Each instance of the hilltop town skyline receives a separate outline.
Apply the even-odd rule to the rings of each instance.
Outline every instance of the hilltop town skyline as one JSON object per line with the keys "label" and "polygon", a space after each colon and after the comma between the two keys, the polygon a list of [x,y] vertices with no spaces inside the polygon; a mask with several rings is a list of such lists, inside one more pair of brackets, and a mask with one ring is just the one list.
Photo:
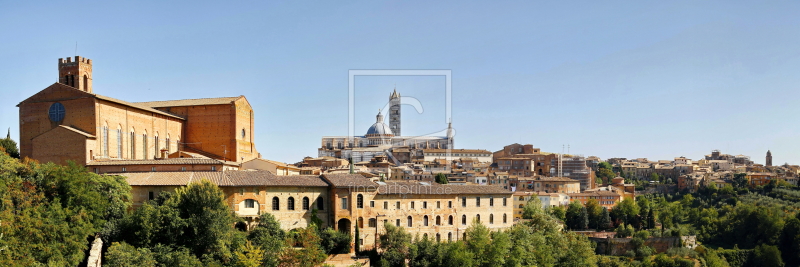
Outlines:
{"label": "hilltop town skyline", "polygon": [[[427,3],[423,10],[411,3],[384,4],[364,3],[341,6],[329,3],[303,8],[274,3],[252,6],[263,13],[243,12],[234,7],[200,3],[185,7],[170,3],[158,12],[139,6],[113,4],[84,6],[93,17],[76,16],[75,23],[89,26],[72,33],[59,26],[63,10],[18,3],[1,12],[4,25],[23,24],[27,27],[7,29],[14,42],[0,43],[0,58],[18,64],[1,74],[6,82],[0,93],[0,126],[11,127],[12,138],[19,138],[18,113],[14,105],[54,81],[53,59],[79,55],[96,60],[95,87],[98,93],[133,102],[246,95],[257,112],[255,133],[260,141],[257,148],[266,157],[290,163],[315,154],[320,136],[347,134],[347,71],[351,69],[447,69],[453,71],[453,117],[460,147],[494,150],[511,143],[532,143],[545,151],[558,152],[569,143],[572,152],[589,156],[667,159],[679,156],[699,157],[714,149],[750,156],[763,164],[762,154],[771,149],[776,163],[800,163],[800,126],[781,120],[800,111],[792,100],[800,97],[795,70],[800,67],[797,7],[793,2],[781,7],[748,3],[725,3],[726,8],[717,8],[711,3],[675,3],[636,3],[613,9],[600,3],[571,6],[552,4],[469,3],[458,7],[445,3]],[[376,92],[361,101],[356,129],[368,127],[390,91],[396,87],[405,95],[425,96],[423,92],[438,86],[438,80],[382,78],[362,81],[358,88]],[[408,134],[426,134],[429,125],[424,116],[408,116]],[[215,14],[201,17],[192,15],[211,7]],[[22,14],[40,13],[41,20]],[[149,27],[153,25],[172,25],[176,28]]]}

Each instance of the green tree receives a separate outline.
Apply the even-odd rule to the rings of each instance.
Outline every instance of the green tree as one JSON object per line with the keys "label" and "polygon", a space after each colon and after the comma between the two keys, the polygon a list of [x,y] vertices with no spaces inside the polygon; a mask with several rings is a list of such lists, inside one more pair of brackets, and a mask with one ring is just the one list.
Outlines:
{"label": "green tree", "polygon": [[317,233],[317,229],[313,226],[298,229],[287,241],[287,243],[296,246],[292,249],[286,249],[281,255],[279,266],[286,266],[309,267],[318,266],[324,262],[327,256],[320,245],[320,239]]}
{"label": "green tree", "polygon": [[244,246],[240,246],[235,252],[236,266],[239,267],[257,267],[262,266],[262,261],[264,252],[259,246],[255,245],[250,241],[248,240]]}
{"label": "green tree", "polygon": [[780,251],[782,252],[784,262],[790,266],[796,266],[800,265],[800,219],[796,218],[790,218],[786,223],[782,231],[782,232],[779,244]]}
{"label": "green tree", "polygon": [[188,248],[196,255],[211,254],[216,258],[224,262],[231,258],[233,249],[237,248],[243,240],[242,233],[230,227],[236,223],[237,218],[225,202],[224,195],[221,189],[206,179],[198,183],[192,183],[185,187],[177,189],[174,199],[174,206],[187,224],[185,229],[180,237],[180,245]]}
{"label": "green tree", "polygon": [[566,221],[566,210],[564,207],[560,206],[556,206],[556,207],[549,208],[549,214],[553,216],[554,218],[559,220],[563,222]]}
{"label": "green tree", "polygon": [[352,237],[348,234],[340,231],[335,230],[331,228],[327,228],[320,233],[321,240],[321,244],[326,253],[331,254],[346,254],[350,252],[350,245],[352,241]]}
{"label": "green tree", "polygon": [[10,157],[15,158],[20,158],[20,156],[17,144],[10,136],[10,127],[6,138],[0,139],[0,150],[5,151]]}
{"label": "green tree", "polygon": [[508,234],[501,232],[490,232],[488,228],[479,221],[476,220],[465,232],[467,236],[466,243],[469,252],[474,256],[475,266],[500,266],[504,265],[506,256],[507,256],[512,245]]}
{"label": "green tree", "polygon": [[603,207],[600,206],[598,201],[594,199],[591,199],[586,202],[585,206],[588,216],[588,222],[589,220],[588,227],[590,229],[600,229],[601,221],[602,219]]}
{"label": "green tree", "polygon": [[607,208],[603,207],[600,215],[598,221],[597,229],[600,230],[604,230],[608,229],[612,227],[610,215]]}
{"label": "green tree", "polygon": [[236,230],[232,227],[238,220],[225,202],[222,191],[215,185],[205,179],[199,183],[192,183],[185,187],[176,189],[175,194],[164,194],[154,201],[148,202],[120,221],[120,227],[121,239],[138,247],[151,248],[157,244],[184,247],[190,250],[198,258],[209,257],[221,262],[228,262],[233,258],[233,253],[245,240],[244,234]]}
{"label": "green tree", "polygon": [[760,266],[769,267],[781,267],[785,265],[782,259],[781,255],[781,251],[775,246],[761,244],[756,247],[754,251],[754,259]]}
{"label": "green tree", "polygon": [[653,208],[650,208],[647,217],[647,228],[652,229],[656,227],[656,217]]}
{"label": "green tree", "polygon": [[658,174],[656,173],[651,173],[650,177],[649,178],[650,181],[653,181],[660,182],[660,178]]}
{"label": "green tree", "polygon": [[563,250],[564,254],[559,260],[557,266],[596,266],[595,244],[594,242],[588,240],[588,238],[582,235],[571,232],[566,232],[565,235],[567,249]]}
{"label": "green tree", "polygon": [[420,239],[418,236],[410,247],[409,254],[409,266],[414,267],[419,267],[442,266],[442,257],[445,251],[439,251],[442,248],[441,244],[433,241],[425,235]]}
{"label": "green tree", "polygon": [[406,232],[402,227],[397,227],[387,222],[384,225],[385,233],[379,237],[379,246],[382,250],[381,259],[381,266],[390,267],[405,266],[405,259],[407,259],[409,255],[409,247],[411,244],[411,235]]}
{"label": "green tree", "polygon": [[605,183],[611,183],[611,180],[616,177],[616,175],[613,171],[613,169],[612,165],[607,162],[600,162],[598,165],[598,171],[596,172],[596,176]]}
{"label": "green tree", "polygon": [[156,264],[153,254],[148,248],[137,248],[124,242],[120,243],[114,242],[108,249],[104,256],[104,264],[111,266],[130,267],[142,267],[155,266]]}
{"label": "green tree", "polygon": [[4,249],[0,255],[0,266],[34,266],[39,265],[62,266],[77,266],[85,257],[84,251],[88,250],[90,237],[101,231],[108,222],[116,219],[130,204],[130,188],[124,180],[117,176],[105,176],[87,172],[85,168],[72,163],[65,166],[56,165],[51,163],[41,164],[31,161],[23,162],[4,153],[0,153],[0,223],[0,232],[2,236],[0,247]]}
{"label": "green tree", "polygon": [[161,244],[158,244],[151,249],[156,260],[159,264],[159,266],[170,267],[190,267],[203,265],[204,264],[185,247],[169,246]]}
{"label": "green tree", "polygon": [[354,245],[354,249],[357,256],[360,253],[361,241],[359,230],[360,225],[355,227],[355,232],[354,236],[355,240]]}
{"label": "green tree", "polygon": [[744,188],[748,187],[748,181],[746,177],[746,173],[736,173],[735,175],[734,173],[733,184],[734,186],[738,188]]}
{"label": "green tree", "polygon": [[[281,228],[280,224],[271,213],[264,213],[260,214],[259,224],[249,232],[247,239],[260,248],[263,252],[261,261],[263,266],[277,266],[279,262],[280,254],[286,248],[285,237],[286,239],[286,234]],[[347,252],[349,252],[349,235],[342,233],[343,235],[347,236]],[[340,232],[329,229],[334,232],[338,233]],[[325,244],[323,241],[323,247]]]}
{"label": "green tree", "polygon": [[435,177],[435,182],[436,182],[440,184],[448,184],[449,182],[445,174],[441,173],[437,173]]}
{"label": "green tree", "polygon": [[569,228],[575,230],[580,230],[588,228],[588,213],[585,207],[578,201],[574,201],[568,205],[566,215],[567,219],[566,223]]}

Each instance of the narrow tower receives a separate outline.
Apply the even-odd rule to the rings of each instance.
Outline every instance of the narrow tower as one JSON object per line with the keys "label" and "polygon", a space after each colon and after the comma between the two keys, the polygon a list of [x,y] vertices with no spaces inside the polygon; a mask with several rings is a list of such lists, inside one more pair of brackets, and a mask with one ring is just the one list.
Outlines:
{"label": "narrow tower", "polygon": [[79,56],[75,56],[73,62],[73,58],[69,57],[65,59],[61,58],[58,59],[59,79],[59,83],[61,83],[92,94],[92,60]]}
{"label": "narrow tower", "polygon": [[767,154],[766,155],[766,166],[772,166],[772,156],[771,151],[768,150]]}
{"label": "narrow tower", "polygon": [[390,96],[390,105],[389,116],[390,120],[389,124],[392,131],[395,136],[402,136],[401,131],[401,105],[400,94],[396,93],[396,88]]}

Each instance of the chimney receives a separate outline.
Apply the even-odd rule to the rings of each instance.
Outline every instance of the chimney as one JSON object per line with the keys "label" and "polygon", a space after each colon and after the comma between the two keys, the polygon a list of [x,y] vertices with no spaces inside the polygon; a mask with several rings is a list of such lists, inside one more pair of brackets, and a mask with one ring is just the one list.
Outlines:
{"label": "chimney", "polygon": [[161,154],[161,159],[167,159],[168,155],[167,154],[168,150],[166,149],[162,149],[160,150]]}

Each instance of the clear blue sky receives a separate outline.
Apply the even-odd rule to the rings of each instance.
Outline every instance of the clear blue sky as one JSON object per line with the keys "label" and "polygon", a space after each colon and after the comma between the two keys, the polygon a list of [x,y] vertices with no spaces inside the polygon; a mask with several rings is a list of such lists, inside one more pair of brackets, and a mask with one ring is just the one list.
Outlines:
{"label": "clear blue sky", "polygon": [[[53,3],[5,2],[0,10],[0,82],[0,127],[11,127],[13,138],[18,138],[18,102],[57,81],[56,58],[72,56],[78,41],[78,54],[94,60],[94,92],[132,102],[245,95],[256,110],[257,147],[264,157],[293,163],[308,155],[315,156],[322,135],[347,135],[347,74],[349,69],[450,69],[453,73],[453,115],[457,147],[496,150],[510,143],[530,143],[547,151],[560,151],[562,144],[570,144],[572,153],[610,157],[668,159],[681,155],[696,159],[716,148],[726,153],[749,155],[762,164],[766,150],[771,149],[776,163],[800,163],[800,104],[800,2],[794,1],[587,1],[583,2],[543,1],[537,2],[354,1],[241,3],[221,2],[66,2]],[[395,85],[402,94],[425,97],[426,113],[416,115],[405,106],[404,134],[426,134],[428,129],[440,129],[440,118],[427,120],[440,110],[442,79],[418,77],[357,79],[358,94],[356,132],[363,135]]]}

